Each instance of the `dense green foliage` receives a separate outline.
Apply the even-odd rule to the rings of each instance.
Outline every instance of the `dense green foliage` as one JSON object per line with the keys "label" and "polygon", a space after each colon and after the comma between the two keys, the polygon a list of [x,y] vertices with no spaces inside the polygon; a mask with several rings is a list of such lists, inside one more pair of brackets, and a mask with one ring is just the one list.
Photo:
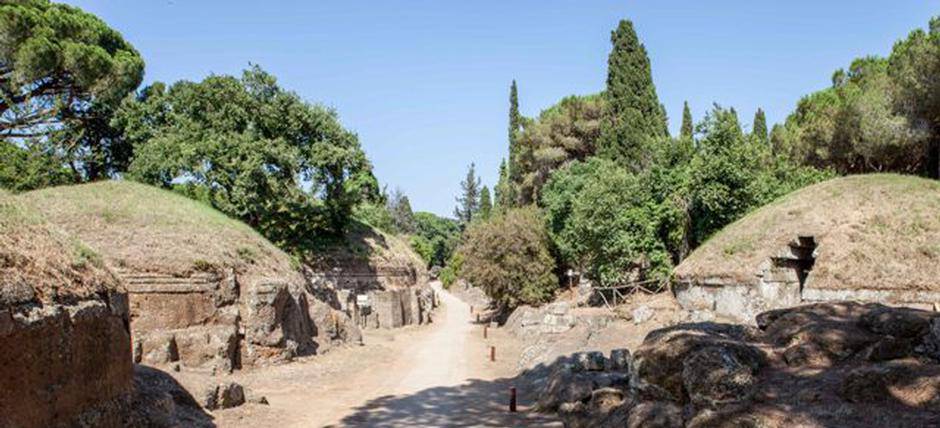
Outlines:
{"label": "dense green foliage", "polygon": [[643,279],[666,279],[674,264],[714,232],[748,212],[783,194],[827,176],[813,169],[798,168],[772,156],[769,146],[743,134],[734,111],[717,107],[699,124],[698,134],[702,136],[694,145],[690,137],[663,141],[650,156],[650,167],[636,173],[616,163],[596,157],[583,162],[577,162],[555,173],[544,188],[541,203],[544,208],[548,232],[562,263],[586,272],[603,284],[614,284]]}
{"label": "dense green foliage", "polygon": [[555,170],[572,161],[585,159],[595,154],[597,150],[597,142],[600,137],[605,103],[603,96],[598,94],[584,97],[570,96],[542,112],[537,119],[529,122],[518,136],[519,149],[517,166],[518,170],[517,179],[514,183],[519,203],[524,205],[536,202],[544,184]]}
{"label": "dense green foliage", "polygon": [[752,135],[759,141],[765,144],[769,142],[769,137],[768,130],[765,113],[761,108],[758,108],[756,112],[753,120],[752,129]]}
{"label": "dense green foliage", "polygon": [[460,276],[483,289],[500,307],[510,308],[523,304],[538,304],[550,300],[558,286],[558,280],[553,272],[555,265],[549,251],[549,241],[537,208],[527,207],[509,210],[485,222],[476,222],[467,229],[464,240],[458,250],[463,260],[459,270]]}
{"label": "dense green foliage", "polygon": [[680,130],[680,138],[692,138],[694,130],[693,120],[690,109],[688,105],[688,102],[684,102],[683,107],[682,120]]}
{"label": "dense green foliage", "polygon": [[[17,0],[0,3],[0,140],[23,149],[22,153],[0,159],[0,170],[31,172],[24,175],[4,175],[3,180],[12,188],[24,190],[62,182],[61,165],[70,171],[69,181],[77,182],[102,178],[121,171],[127,166],[131,153],[130,147],[109,124],[110,117],[122,98],[138,86],[143,76],[144,63],[136,50],[117,32],[96,17],[77,8],[41,0]],[[48,166],[50,177],[39,177],[36,161]]]}
{"label": "dense green foliage", "polygon": [[475,169],[475,164],[471,163],[464,179],[460,184],[461,192],[456,198],[457,206],[455,207],[454,216],[460,223],[464,227],[474,220],[480,210],[481,179],[477,176]]}
{"label": "dense green foliage", "polygon": [[342,128],[334,111],[302,101],[295,93],[279,88],[274,77],[256,67],[245,71],[242,77],[211,76],[199,83],[180,81],[169,88],[157,83],[141,91],[138,97],[127,99],[113,122],[135,146],[135,154],[127,176],[137,180],[167,188],[174,188],[189,196],[206,202],[228,215],[241,219],[287,250],[306,248],[325,235],[342,233],[356,204],[364,200],[377,199],[377,183],[355,135]]}
{"label": "dense green foliage", "polygon": [[915,30],[905,39],[896,43],[888,58],[868,57],[855,60],[847,70],[839,70],[834,73],[831,87],[804,97],[782,127],[771,136],[776,151],[807,165],[833,169],[841,173],[856,173],[886,171],[922,174],[936,178],[940,172],[940,85],[937,78],[940,73],[940,19],[931,19],[930,30]]}
{"label": "dense green foliage", "polygon": [[387,208],[391,215],[394,225],[395,233],[411,234],[415,232],[416,226],[413,212],[408,198],[401,190],[397,189],[387,199]]}
{"label": "dense green foliage", "polygon": [[427,242],[431,249],[431,254],[429,260],[429,266],[444,266],[451,257],[460,239],[460,225],[454,220],[437,216],[428,212],[417,212],[414,216],[416,228],[416,235]]}
{"label": "dense green foliage", "polygon": [[501,162],[499,169],[499,176],[497,185],[494,188],[495,199],[494,200],[494,207],[498,210],[507,209],[514,205],[515,197],[513,184],[510,180],[508,166],[504,158]]}
{"label": "dense green foliage", "polygon": [[617,161],[633,170],[638,170],[648,164],[649,147],[668,135],[664,110],[659,101],[652,78],[650,61],[645,48],[637,36],[632,23],[627,20],[621,20],[616,30],[612,33],[611,40],[613,46],[608,61],[607,84],[605,94],[607,101],[607,113],[603,124],[599,150],[604,156]]}
{"label": "dense green foliage", "polygon": [[480,193],[479,212],[479,217],[481,220],[485,220],[489,218],[491,214],[493,207],[489,189],[484,185]]}
{"label": "dense green foliage", "polygon": [[72,171],[64,166],[64,162],[56,154],[44,151],[41,146],[32,144],[22,147],[11,141],[0,141],[0,188],[18,192],[71,183],[73,179]]}
{"label": "dense green foliage", "polygon": [[523,123],[523,118],[519,110],[517,82],[513,79],[510,89],[510,102],[508,126],[509,156],[509,164],[510,178],[515,177],[517,166],[518,149],[517,134],[521,131]]}

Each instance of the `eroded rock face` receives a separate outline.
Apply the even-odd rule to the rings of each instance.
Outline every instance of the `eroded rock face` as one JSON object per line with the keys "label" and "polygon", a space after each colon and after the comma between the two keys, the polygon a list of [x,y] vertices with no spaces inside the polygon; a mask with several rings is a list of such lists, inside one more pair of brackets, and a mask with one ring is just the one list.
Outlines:
{"label": "eroded rock face", "polygon": [[[109,298],[98,298],[65,305],[23,306],[0,309],[0,375],[0,426],[23,427],[71,426],[83,421],[94,426],[120,426],[132,386],[132,367],[126,305],[109,305]],[[126,299],[125,294],[114,291],[110,299],[118,301]]]}
{"label": "eroded rock face", "polygon": [[[756,319],[760,329],[739,325],[708,323],[682,324],[651,332],[636,353],[635,370],[628,351],[615,351],[602,363],[603,370],[588,370],[602,365],[587,362],[597,357],[591,353],[576,354],[555,363],[538,403],[543,410],[557,409],[567,426],[689,427],[888,426],[934,426],[940,419],[940,361],[935,354],[940,336],[940,313],[845,302],[811,305],[763,313]],[[618,381],[603,381],[609,375],[621,376]]]}
{"label": "eroded rock face", "polygon": [[298,356],[325,352],[340,343],[361,341],[361,333],[348,315],[332,307],[321,298],[328,290],[310,291],[300,275],[292,280],[265,280],[242,284],[234,270],[226,274],[198,273],[182,278],[156,274],[122,273],[129,285],[135,361],[159,367],[178,365],[191,369],[204,370],[216,373],[228,373],[245,365],[252,366],[289,361]]}

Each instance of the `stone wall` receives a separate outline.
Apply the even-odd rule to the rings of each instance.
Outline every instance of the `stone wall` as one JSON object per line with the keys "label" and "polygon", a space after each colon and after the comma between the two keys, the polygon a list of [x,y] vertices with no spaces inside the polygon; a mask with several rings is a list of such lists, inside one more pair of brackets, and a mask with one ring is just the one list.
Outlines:
{"label": "stone wall", "polygon": [[848,301],[870,302],[927,309],[933,309],[940,300],[940,293],[931,291],[860,289],[826,289],[813,287],[812,269],[815,258],[815,240],[808,236],[801,236],[757,268],[754,282],[743,283],[716,278],[679,277],[673,287],[677,301],[686,310],[704,312],[744,323],[752,323],[757,314],[765,311],[792,307],[804,303]]}
{"label": "stone wall", "polygon": [[[306,278],[315,288],[336,290],[336,306],[355,320],[357,326],[361,328],[397,328],[408,325],[424,324],[431,321],[431,313],[437,302],[433,291],[428,285],[427,273],[412,267],[390,266],[371,266],[366,263],[353,261],[337,262],[332,269],[308,270],[305,274]],[[360,306],[358,302],[363,298],[367,305]]]}
{"label": "stone wall", "polygon": [[130,352],[130,334],[128,327],[127,296],[116,292],[106,299],[86,300],[67,305],[52,305],[14,308],[0,311],[0,427],[46,427],[83,425],[90,426],[121,426],[125,404],[133,386],[133,368]]}
{"label": "stone wall", "polygon": [[330,306],[312,293],[306,284],[273,280],[242,284],[235,272],[217,273],[198,273],[183,277],[124,271],[119,273],[128,287],[135,362],[159,366],[171,364],[214,372],[228,372],[241,367],[288,361],[296,356],[322,353],[337,343],[360,340],[359,332],[348,316]]}

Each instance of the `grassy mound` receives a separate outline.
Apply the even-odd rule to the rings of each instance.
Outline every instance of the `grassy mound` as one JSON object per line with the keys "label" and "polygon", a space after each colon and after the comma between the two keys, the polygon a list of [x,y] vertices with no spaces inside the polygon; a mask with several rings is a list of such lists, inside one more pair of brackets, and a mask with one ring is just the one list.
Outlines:
{"label": "grassy mound", "polygon": [[[51,188],[28,193],[18,196],[37,208],[48,221],[80,239],[101,254],[110,265],[119,269],[183,276],[200,271],[216,271],[235,269],[241,277],[249,281],[261,279],[298,279],[299,265],[289,256],[247,225],[229,217],[202,203],[169,191],[129,181],[103,181],[89,184]],[[386,235],[366,225],[356,223],[342,243],[304,256],[305,262],[323,262],[327,267],[339,260],[358,260],[372,266],[407,266],[422,263],[407,244],[394,237]]]}
{"label": "grassy mound", "polygon": [[19,196],[37,208],[48,221],[75,236],[100,253],[110,265],[120,269],[183,276],[199,271],[218,271],[233,269],[247,279],[292,277],[298,272],[290,257],[248,226],[198,202],[166,190],[128,181],[103,181],[89,184],[51,188],[27,193]]}
{"label": "grassy mound", "polygon": [[676,276],[680,281],[713,279],[748,284],[756,283],[759,265],[782,250],[799,235],[814,236],[818,245],[816,261],[809,280],[812,287],[831,289],[940,290],[940,212],[940,183],[922,178],[889,174],[874,174],[839,178],[816,184],[787,195],[728,226],[704,243],[676,268]]}
{"label": "grassy mound", "polygon": [[38,212],[7,193],[0,191],[0,307],[31,303],[37,304],[70,303],[102,295],[109,290],[118,287],[118,283],[112,274],[104,267],[96,253],[76,240],[49,226]]}

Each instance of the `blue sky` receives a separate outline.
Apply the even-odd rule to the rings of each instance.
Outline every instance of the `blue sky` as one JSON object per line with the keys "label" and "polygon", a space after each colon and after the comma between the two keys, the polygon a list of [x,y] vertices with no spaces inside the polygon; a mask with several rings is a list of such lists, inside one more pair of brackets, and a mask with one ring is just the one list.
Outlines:
{"label": "blue sky", "polygon": [[506,133],[509,83],[518,80],[522,113],[533,117],[565,95],[594,93],[604,88],[610,32],[621,18],[632,19],[651,57],[654,79],[661,100],[667,109],[673,134],[679,125],[683,100],[688,100],[697,121],[714,102],[735,108],[747,124],[758,106],[764,108],[770,122],[781,122],[802,95],[826,87],[833,71],[861,55],[888,53],[893,43],[916,27],[925,27],[931,15],[940,14],[940,0],[920,1],[669,1],[486,1],[400,0],[374,1],[68,0],[116,27],[142,54],[147,62],[146,81],[199,80],[209,74],[236,74],[253,62],[276,75],[282,85],[309,100],[337,108],[344,125],[357,132],[382,184],[403,189],[415,209],[451,215],[459,182],[471,161],[491,188],[498,178],[498,166],[507,149]]}

